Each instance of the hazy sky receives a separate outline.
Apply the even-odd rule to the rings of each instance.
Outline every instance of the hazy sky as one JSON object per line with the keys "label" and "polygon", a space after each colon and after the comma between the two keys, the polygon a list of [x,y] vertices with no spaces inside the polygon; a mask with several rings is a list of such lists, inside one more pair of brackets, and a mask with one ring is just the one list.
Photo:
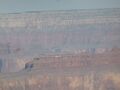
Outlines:
{"label": "hazy sky", "polygon": [[89,9],[104,8],[120,8],[120,0],[0,0],[0,13],[12,13],[17,12],[32,11],[48,10],[61,10],[76,9]]}

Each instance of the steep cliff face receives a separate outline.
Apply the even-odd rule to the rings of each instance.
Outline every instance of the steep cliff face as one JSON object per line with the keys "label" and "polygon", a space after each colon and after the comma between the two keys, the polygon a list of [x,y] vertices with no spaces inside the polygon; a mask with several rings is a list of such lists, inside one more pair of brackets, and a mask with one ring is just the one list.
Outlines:
{"label": "steep cliff face", "polygon": [[32,71],[36,70],[43,71],[41,70],[45,71],[44,70],[49,72],[49,69],[54,70],[59,72],[59,69],[61,72],[61,70],[66,72],[70,70],[70,71],[86,69],[92,71],[90,70],[96,71],[98,69],[100,71],[102,71],[102,68],[104,72],[105,68],[107,70],[111,69],[110,68],[114,70],[115,69],[119,71],[119,67],[118,69],[120,63],[120,59],[119,61],[120,55],[119,57],[120,53],[120,49],[119,48],[115,48],[110,51],[106,51],[103,53],[93,53],[95,54],[88,53],[84,53],[72,54],[56,55],[50,55],[42,56],[38,58],[36,58],[31,61],[27,63],[26,62],[25,69],[25,70]]}
{"label": "steep cliff face", "polygon": [[42,90],[40,89],[49,90],[74,90],[119,90],[120,88],[119,83],[120,85],[120,69],[119,71],[120,65],[120,59],[119,61],[120,55],[120,49],[116,48],[118,49],[112,49],[114,50],[107,52],[102,53],[104,54],[88,54],[90,53],[77,54],[56,56],[56,55],[40,57],[33,60],[33,61],[26,64],[24,69],[21,71],[16,73],[12,73],[0,75],[0,89],[3,90]]}
{"label": "steep cliff face", "polygon": [[4,58],[6,57],[2,58],[4,57],[0,58],[0,73],[14,72],[17,72],[23,69],[26,63],[30,61],[29,59],[21,58],[21,61],[20,58],[13,57],[13,58],[8,57]]}
{"label": "steep cliff face", "polygon": [[[2,67],[2,72],[5,72],[0,74],[0,90],[38,90],[42,89],[47,90],[103,90],[120,90],[120,69],[119,71],[120,65],[120,50],[119,52],[120,44],[120,9],[105,9],[101,10],[77,10],[63,11],[33,12],[14,14],[0,14],[0,54],[1,62],[0,71]],[[34,57],[38,57],[37,60],[33,60]],[[8,72],[15,72],[13,73],[6,73]]]}
{"label": "steep cliff face", "polygon": [[[1,14],[0,17],[0,57],[3,58],[2,62],[6,62],[7,63],[2,66],[5,66],[2,71],[8,72],[9,70],[11,73],[12,69],[16,69],[12,71],[17,71],[24,67],[24,63],[26,63],[26,57],[28,61],[34,57],[38,56],[41,54],[55,54],[72,53],[89,52],[93,53],[97,52],[101,53],[114,47],[120,47],[120,29],[119,31],[120,25],[120,9],[104,9],[102,10],[84,10],[56,11],[49,11],[33,12],[13,14]],[[18,64],[22,62],[21,66]],[[11,67],[14,66],[16,67]]]}
{"label": "steep cliff face", "polygon": [[119,14],[120,16],[120,10],[118,9],[103,9],[99,10],[77,10],[61,11],[49,11],[33,12],[13,14],[6,14],[0,15],[0,27],[3,28],[10,28],[12,29],[17,28],[21,28],[32,29],[30,28],[37,29],[53,28],[56,29],[62,28],[61,29],[68,27],[71,27],[86,24],[98,24],[115,23],[120,23],[120,19]]}
{"label": "steep cliff face", "polygon": [[120,25],[120,12],[119,14],[120,9],[104,9],[102,10],[91,10],[89,11],[85,10],[65,11],[37,12],[14,14],[10,14],[0,15],[0,49],[3,48],[0,52],[1,53],[3,52],[19,54],[20,53],[29,55],[38,54],[38,55],[42,53],[58,53],[63,52],[61,53],[70,52],[77,52],[81,50],[82,49],[87,49],[89,50],[95,48],[106,48],[119,47],[120,37],[120,29],[119,31]]}

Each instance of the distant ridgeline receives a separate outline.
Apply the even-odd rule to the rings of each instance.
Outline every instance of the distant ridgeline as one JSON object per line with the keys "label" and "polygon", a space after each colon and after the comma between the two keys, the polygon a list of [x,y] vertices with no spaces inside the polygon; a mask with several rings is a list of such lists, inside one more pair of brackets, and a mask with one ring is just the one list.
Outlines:
{"label": "distant ridgeline", "polygon": [[[0,17],[0,44],[4,43],[9,43],[9,45],[6,45],[7,51],[8,52],[14,51],[14,53],[21,51],[22,54],[26,54],[31,55],[36,54],[57,53],[66,53],[73,52],[71,53],[84,52],[86,51],[91,52],[96,52],[96,48],[98,53],[99,52],[103,52],[107,49],[108,50],[114,47],[120,48],[120,9],[99,9],[97,10],[83,10],[55,11],[50,11],[30,12],[19,13],[1,14]],[[0,45],[0,53],[5,50],[1,50],[2,46]]]}

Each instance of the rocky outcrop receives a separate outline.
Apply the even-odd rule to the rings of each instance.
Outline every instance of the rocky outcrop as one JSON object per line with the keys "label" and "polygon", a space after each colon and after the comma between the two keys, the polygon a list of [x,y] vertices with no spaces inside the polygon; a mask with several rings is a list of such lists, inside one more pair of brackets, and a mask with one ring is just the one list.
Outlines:
{"label": "rocky outcrop", "polygon": [[92,53],[103,53],[108,50],[108,51],[112,49],[111,48],[115,47],[119,47],[120,49],[120,29],[119,31],[120,25],[120,9],[103,9],[99,10],[81,10],[59,11],[48,11],[34,12],[30,12],[14,14],[1,14],[0,17],[0,58],[3,58],[3,69],[2,71],[7,72],[13,72],[18,71],[24,68],[25,63],[32,59],[34,57],[38,56],[42,54],[58,54],[79,53],[87,52]]}
{"label": "rocky outcrop", "polygon": [[31,12],[8,14],[1,14],[0,17],[0,58],[2,58],[0,61],[0,72],[2,67],[2,73],[0,73],[0,90],[60,90],[120,90],[120,48],[120,9],[101,9],[97,10],[81,10],[59,11],[51,11]]}
{"label": "rocky outcrop", "polygon": [[120,49],[118,48],[115,48],[111,49],[111,51],[106,51],[103,53],[94,53],[94,54],[86,52],[84,53],[72,54],[50,55],[42,56],[38,58],[36,58],[31,61],[27,63],[26,62],[25,69],[26,70],[36,70],[36,69],[41,71],[42,70],[48,70],[49,72],[49,69],[58,70],[56,71],[60,70],[64,71],[68,70],[69,71],[71,69],[79,70],[83,68],[83,69],[87,69],[94,70],[101,69],[101,71],[104,67],[106,69],[113,68],[119,69],[115,67],[119,66],[117,67],[119,67],[120,62],[119,57],[120,59]]}
{"label": "rocky outcrop", "polygon": [[94,51],[94,48],[105,48],[119,47],[120,37],[120,29],[119,31],[120,25],[120,12],[119,14],[120,9],[105,9],[101,10],[89,10],[91,11],[86,10],[82,10],[58,11],[48,11],[34,12],[14,14],[10,14],[0,15],[0,52],[1,54],[10,53],[19,54],[19,53],[31,55],[35,54],[52,53],[58,53],[63,52],[61,53],[70,52],[78,52],[82,49],[86,49],[89,51]]}
{"label": "rocky outcrop", "polygon": [[0,75],[0,89],[3,90],[38,90],[42,89],[47,90],[72,90],[113,90],[119,90],[120,88],[119,83],[120,85],[120,69],[119,71],[120,65],[120,59],[119,61],[120,55],[120,49],[118,48],[114,48],[116,49],[112,49],[112,51],[106,52],[102,54],[94,54],[85,53],[77,55],[66,55],[56,56],[56,55],[40,57],[41,58],[35,58],[33,61],[26,64],[24,69],[22,71],[15,73],[6,74]]}

